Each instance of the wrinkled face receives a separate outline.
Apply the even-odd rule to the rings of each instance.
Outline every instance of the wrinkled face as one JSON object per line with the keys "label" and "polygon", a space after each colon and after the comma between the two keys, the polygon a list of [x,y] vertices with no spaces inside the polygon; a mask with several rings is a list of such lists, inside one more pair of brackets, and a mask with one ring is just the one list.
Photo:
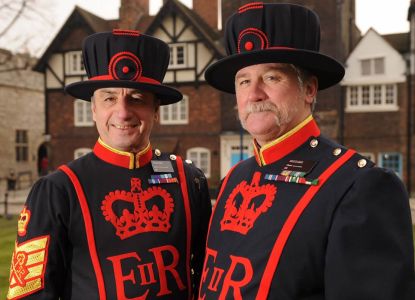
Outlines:
{"label": "wrinkled face", "polygon": [[246,67],[238,71],[235,77],[235,87],[239,117],[243,127],[253,136],[260,145],[265,144],[273,140],[286,133],[308,117],[311,113],[311,105],[317,92],[317,79],[313,76],[301,85],[300,84],[297,73],[293,67],[287,64],[277,63],[266,63]]}
{"label": "wrinkled face", "polygon": [[158,120],[158,110],[159,106],[156,102],[154,94],[133,89],[125,88],[103,88],[95,91],[93,98],[91,102],[93,117],[95,122],[101,139],[109,146],[118,150],[132,152],[137,152],[143,149],[148,145],[150,135],[154,122]]}

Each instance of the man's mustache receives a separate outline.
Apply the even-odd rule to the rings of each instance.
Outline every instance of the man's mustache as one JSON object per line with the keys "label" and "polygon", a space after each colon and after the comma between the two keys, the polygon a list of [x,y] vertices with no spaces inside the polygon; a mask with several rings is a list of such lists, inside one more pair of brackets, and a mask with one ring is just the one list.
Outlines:
{"label": "man's mustache", "polygon": [[266,111],[278,112],[278,109],[276,105],[270,102],[264,101],[260,101],[262,102],[258,102],[250,103],[245,109],[245,114],[247,115],[251,113],[265,112]]}

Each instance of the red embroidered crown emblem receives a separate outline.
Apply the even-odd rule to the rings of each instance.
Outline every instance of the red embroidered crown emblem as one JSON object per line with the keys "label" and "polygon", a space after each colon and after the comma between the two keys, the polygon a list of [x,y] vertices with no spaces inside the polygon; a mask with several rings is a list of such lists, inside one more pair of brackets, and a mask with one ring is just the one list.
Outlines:
{"label": "red embroidered crown emblem", "polygon": [[[226,202],[224,215],[220,223],[222,231],[228,230],[237,232],[246,235],[248,232],[254,225],[258,217],[265,212],[272,206],[275,196],[277,188],[271,184],[259,185],[259,181],[261,176],[261,172],[256,172],[253,177],[251,184],[249,186],[246,181],[243,181],[237,185],[229,196]],[[239,206],[237,204],[237,199],[240,194],[241,200]]]}
{"label": "red embroidered crown emblem", "polygon": [[170,221],[170,217],[174,209],[174,202],[170,194],[164,189],[158,186],[151,187],[146,190],[142,190],[141,184],[141,180],[137,178],[131,178],[131,192],[121,191],[117,190],[106,195],[101,207],[104,216],[106,220],[111,222],[116,229],[116,233],[121,239],[125,239],[134,235],[146,232],[168,232],[171,227]]}

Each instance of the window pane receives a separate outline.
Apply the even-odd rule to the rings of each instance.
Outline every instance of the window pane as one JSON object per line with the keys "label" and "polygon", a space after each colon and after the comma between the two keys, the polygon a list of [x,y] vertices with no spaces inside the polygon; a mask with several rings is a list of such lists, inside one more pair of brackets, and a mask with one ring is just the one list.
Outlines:
{"label": "window pane", "polygon": [[83,106],[81,102],[79,100],[76,104],[77,116],[77,121],[78,123],[82,123],[83,121]]}
{"label": "window pane", "polygon": [[88,122],[93,122],[92,114],[92,110],[90,109],[89,102],[86,102],[85,105],[85,113],[86,117],[85,121]]}
{"label": "window pane", "polygon": [[362,86],[362,105],[369,105],[370,103],[370,87],[368,86]]}
{"label": "window pane", "polygon": [[386,104],[394,104],[395,102],[395,94],[394,85],[386,85],[386,98],[385,100]]}
{"label": "window pane", "polygon": [[382,104],[382,86],[380,85],[375,85],[374,88],[374,95],[373,102],[375,105],[379,105]]}
{"label": "window pane", "polygon": [[401,155],[398,153],[385,153],[383,154],[382,155],[382,167],[392,170],[398,174],[400,175],[401,169]]}
{"label": "window pane", "polygon": [[365,60],[361,60],[361,74],[364,75],[370,75],[371,73],[370,67],[371,63],[371,60],[369,59],[363,59]]}
{"label": "window pane", "polygon": [[187,99],[184,99],[181,101],[177,103],[180,103],[180,120],[186,120],[187,104]]}
{"label": "window pane", "polygon": [[384,58],[382,57],[383,58],[378,58],[374,59],[374,68],[375,74],[384,74]]}
{"label": "window pane", "polygon": [[85,71],[84,63],[83,62],[83,57],[81,53],[81,55],[80,59],[81,57],[80,62],[80,69],[81,71]]}
{"label": "window pane", "polygon": [[170,58],[169,65],[173,65],[174,63],[174,58],[175,58],[174,54],[174,50],[173,46],[170,46]]}
{"label": "window pane", "polygon": [[178,110],[177,103],[176,103],[172,105],[171,106],[171,120],[177,120],[178,118]]}
{"label": "window pane", "polygon": [[196,163],[196,162],[198,159],[197,152],[189,152],[189,159]]}
{"label": "window pane", "polygon": [[184,47],[182,46],[178,46],[177,49],[177,64],[180,65],[184,64]]}
{"label": "window pane", "polygon": [[350,87],[350,104],[351,106],[358,105],[358,87]]}
{"label": "window pane", "polygon": [[77,58],[78,58],[76,54],[73,54],[72,57],[72,70],[74,71],[78,71],[78,63]]}

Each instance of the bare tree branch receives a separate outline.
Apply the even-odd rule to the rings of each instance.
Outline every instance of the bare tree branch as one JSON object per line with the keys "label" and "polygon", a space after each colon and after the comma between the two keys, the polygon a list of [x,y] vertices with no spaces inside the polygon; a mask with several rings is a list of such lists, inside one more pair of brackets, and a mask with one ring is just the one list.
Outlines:
{"label": "bare tree branch", "polygon": [[4,36],[7,32],[14,24],[19,18],[23,12],[26,6],[26,0],[22,0],[20,8],[16,14],[10,22],[0,33],[0,37]]}

